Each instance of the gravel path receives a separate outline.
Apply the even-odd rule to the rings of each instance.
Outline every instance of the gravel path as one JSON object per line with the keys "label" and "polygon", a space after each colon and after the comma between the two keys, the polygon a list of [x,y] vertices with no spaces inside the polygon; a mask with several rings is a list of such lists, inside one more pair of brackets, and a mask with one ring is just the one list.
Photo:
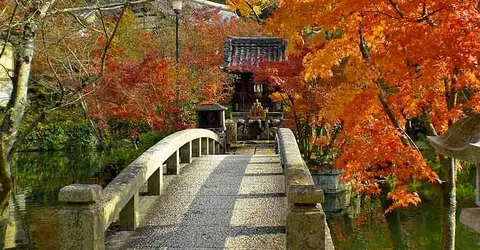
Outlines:
{"label": "gravel path", "polygon": [[134,232],[118,232],[107,238],[107,249],[285,249],[285,235],[286,203],[284,183],[284,179],[278,156],[274,155],[213,155],[195,159],[193,163],[184,167],[179,175],[170,180],[165,192],[162,196],[156,198],[144,215],[139,229]]}

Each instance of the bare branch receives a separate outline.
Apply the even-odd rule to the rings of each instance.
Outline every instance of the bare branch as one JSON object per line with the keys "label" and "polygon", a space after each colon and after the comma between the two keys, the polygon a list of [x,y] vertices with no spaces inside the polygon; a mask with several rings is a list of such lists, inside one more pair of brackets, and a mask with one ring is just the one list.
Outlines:
{"label": "bare branch", "polygon": [[402,18],[406,17],[405,16],[404,14],[400,9],[397,3],[392,0],[389,0],[389,2],[399,15]]}
{"label": "bare branch", "polygon": [[153,0],[138,0],[136,1],[126,1],[122,3],[116,3],[108,4],[100,6],[96,5],[97,6],[89,6],[79,7],[60,9],[54,10],[50,13],[53,15],[58,13],[79,12],[91,10],[104,10],[102,11],[109,10],[118,9],[123,7],[124,6],[129,4],[132,5],[141,4],[155,1]]}
{"label": "bare branch", "polygon": [[255,17],[255,21],[259,23],[262,23],[262,21],[259,16],[256,12],[252,5],[247,1],[245,1],[246,5],[250,8]]}
{"label": "bare branch", "polygon": [[[113,40],[122,18],[128,5],[130,4],[128,0],[124,5],[123,3],[124,8],[122,10],[111,35],[109,37],[107,34],[107,42],[104,48],[101,58],[101,69],[99,73],[95,76],[90,78],[77,89],[73,92],[61,100],[55,102],[51,106],[40,113],[35,120],[31,123],[27,129],[20,134],[14,142],[11,148],[7,154],[11,156],[21,144],[29,133],[45,118],[47,114],[59,108],[67,106],[72,104],[80,100],[86,95],[90,94],[93,90],[85,94],[80,96],[80,98],[74,98],[79,92],[83,90],[92,83],[100,79],[103,75],[108,51]],[[69,101],[62,101],[67,100]]]}
{"label": "bare branch", "polygon": [[9,41],[11,33],[12,28],[12,24],[17,10],[18,8],[18,4],[19,3],[15,2],[15,6],[10,19],[7,33],[5,40],[3,41],[2,48],[0,51],[0,58],[1,58],[5,51],[7,44]]}
{"label": "bare branch", "polygon": [[0,68],[1,66],[2,68],[6,73],[8,78],[9,77],[12,81],[13,80],[13,76],[12,76],[7,68],[2,64],[0,64]]}
{"label": "bare branch", "polygon": [[92,28],[83,23],[78,16],[71,12],[69,12],[69,13],[80,26],[86,29],[101,33],[103,32],[97,29],[93,28]]}
{"label": "bare branch", "polygon": [[60,100],[62,100],[64,96],[64,88],[61,80],[57,72],[53,66],[48,52],[47,51],[47,46],[45,36],[44,23],[45,25],[45,19],[43,19],[42,22],[42,27],[41,31],[42,43],[44,47],[44,49],[42,50],[45,57],[49,66],[49,67],[52,71],[57,81],[57,84],[61,92],[61,95]]}

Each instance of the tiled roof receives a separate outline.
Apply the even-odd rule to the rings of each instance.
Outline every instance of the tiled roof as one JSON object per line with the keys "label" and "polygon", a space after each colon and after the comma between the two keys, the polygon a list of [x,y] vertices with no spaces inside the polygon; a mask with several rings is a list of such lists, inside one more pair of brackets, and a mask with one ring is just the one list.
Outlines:
{"label": "tiled roof", "polygon": [[267,61],[280,61],[285,60],[285,53],[287,41],[283,39],[274,37],[228,37],[224,45],[224,61],[221,67],[224,70],[228,72],[250,72],[262,62]]}
{"label": "tiled roof", "polygon": [[227,108],[216,103],[214,104],[207,104],[199,106],[196,110],[197,111],[215,111],[226,110]]}

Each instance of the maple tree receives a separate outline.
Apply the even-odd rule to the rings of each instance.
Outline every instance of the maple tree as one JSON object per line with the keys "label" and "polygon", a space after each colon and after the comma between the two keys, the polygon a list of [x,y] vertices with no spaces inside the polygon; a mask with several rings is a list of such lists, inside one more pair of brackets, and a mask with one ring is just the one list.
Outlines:
{"label": "maple tree", "polygon": [[[87,87],[97,82],[104,74],[104,67],[111,43],[116,33],[119,21],[122,17],[129,2],[115,3],[106,5],[82,6],[83,1],[65,1],[47,0],[35,1],[28,0],[24,1],[1,1],[0,6],[0,57],[4,56],[8,46],[12,47],[14,66],[13,72],[1,63],[2,77],[6,74],[13,86],[9,101],[3,110],[2,123],[0,131],[1,142],[0,147],[0,237],[4,236],[5,211],[7,211],[9,198],[11,194],[13,184],[10,169],[13,162],[13,155],[29,133],[53,111],[69,107],[82,99],[82,91]],[[25,121],[25,113],[31,110],[28,93],[32,88],[43,84],[51,98],[47,104],[38,111],[38,115],[33,120]],[[90,47],[98,37],[103,37],[106,41],[96,61],[92,62],[88,56]],[[106,20],[104,11],[113,9],[118,10],[116,19]],[[82,18],[88,17],[89,13],[95,17],[88,22]],[[135,3],[145,2],[150,0],[140,0]],[[86,16],[77,14],[82,11]],[[25,130],[20,130],[20,126],[24,126]],[[0,239],[0,248],[4,241]],[[90,66],[96,64],[96,68]],[[43,59],[38,58],[39,54]]]}
{"label": "maple tree", "polygon": [[[180,62],[177,66],[173,60],[175,48],[173,25],[168,20],[164,20],[158,26],[156,34],[138,27],[139,20],[133,15],[127,14],[119,27],[119,34],[113,42],[112,51],[117,52],[110,56],[106,66],[108,70],[99,85],[86,91],[92,93],[87,96],[89,111],[98,124],[98,129],[104,134],[113,129],[109,124],[113,121],[119,121],[134,125],[129,128],[132,135],[138,134],[136,125],[143,124],[156,131],[171,132],[193,126],[195,121],[195,108],[200,104],[222,102],[226,102],[231,93],[231,87],[228,83],[226,74],[218,68],[223,59],[223,42],[228,35],[255,34],[258,30],[258,26],[233,18],[226,18],[221,16],[218,11],[202,9],[198,10],[188,9],[184,13],[184,19],[189,21],[181,25],[180,50]],[[177,84],[179,89],[179,100],[175,99],[174,88]]]}
{"label": "maple tree", "polygon": [[[295,44],[308,45],[312,50],[303,58],[305,79],[332,78],[332,67],[342,66],[346,78],[340,86],[346,91],[337,94],[342,111],[338,116],[344,124],[342,155],[337,160],[336,165],[345,169],[344,179],[350,181],[358,191],[362,191],[369,195],[375,195],[381,192],[379,181],[386,180],[391,185],[388,197],[393,201],[388,211],[395,208],[418,204],[420,200],[418,193],[410,188],[409,183],[416,180],[426,180],[440,185],[444,191],[444,207],[446,212],[443,241],[444,249],[453,249],[455,236],[455,178],[458,167],[454,159],[430,159],[417,147],[415,142],[406,131],[406,122],[418,118],[429,135],[444,134],[452,122],[468,113],[479,111],[478,57],[480,50],[480,17],[478,1],[427,1],[341,1],[321,0],[317,1],[300,0],[296,1],[281,1],[278,11],[266,22],[267,33],[290,39],[290,53],[295,52]],[[434,172],[427,162],[439,161],[444,163],[444,168]]]}
{"label": "maple tree", "polygon": [[323,158],[333,158],[332,151],[333,145],[341,129],[341,122],[334,116],[327,114],[326,109],[332,101],[334,91],[343,75],[338,69],[335,72],[335,77],[327,79],[306,79],[304,73],[304,68],[303,61],[304,57],[310,50],[306,47],[302,48],[297,48],[297,54],[291,54],[287,60],[278,62],[272,62],[266,61],[261,63],[259,67],[253,70],[255,82],[266,82],[268,87],[272,93],[270,96],[274,102],[280,103],[285,107],[286,117],[287,117],[285,126],[291,128],[296,134],[299,140],[299,146],[304,158],[308,161],[311,159],[314,153]]}

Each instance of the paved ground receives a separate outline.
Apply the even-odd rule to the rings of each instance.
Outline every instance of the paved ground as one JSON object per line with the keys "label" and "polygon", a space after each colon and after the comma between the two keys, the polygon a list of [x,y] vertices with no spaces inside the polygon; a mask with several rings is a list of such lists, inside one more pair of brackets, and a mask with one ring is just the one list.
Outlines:
{"label": "paved ground", "polygon": [[284,180],[278,157],[274,155],[260,155],[223,155],[207,156],[195,159],[193,163],[183,168],[180,175],[170,180],[165,193],[154,201],[149,201],[153,204],[146,212],[139,229],[134,232],[118,232],[107,238],[107,249],[210,249],[214,248],[247,249],[285,249],[285,234],[286,202],[284,186]]}
{"label": "paved ground", "polygon": [[241,141],[236,144],[232,146],[230,150],[232,155],[271,155],[275,154],[274,143],[274,141]]}

